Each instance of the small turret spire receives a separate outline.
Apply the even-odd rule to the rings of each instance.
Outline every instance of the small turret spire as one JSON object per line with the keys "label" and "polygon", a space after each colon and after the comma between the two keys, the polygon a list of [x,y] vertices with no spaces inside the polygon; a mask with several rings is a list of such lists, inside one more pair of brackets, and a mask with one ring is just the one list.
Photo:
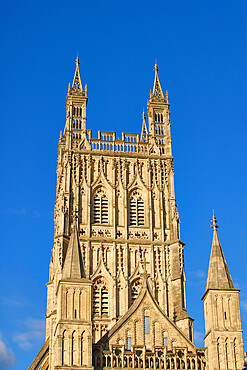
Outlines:
{"label": "small turret spire", "polygon": [[80,61],[78,55],[75,62],[76,65],[76,69],[73,82],[72,85],[72,93],[82,93],[83,91],[83,87],[80,75],[79,64],[80,66]]}
{"label": "small turret spire", "polygon": [[73,230],[71,234],[67,251],[65,258],[62,274],[62,277],[66,279],[80,279],[85,277],[85,273],[82,259],[80,243],[79,242],[77,227],[76,223],[76,219],[75,218],[73,226]]}
{"label": "small turret spire", "polygon": [[155,63],[154,69],[155,73],[155,77],[154,81],[153,90],[151,95],[151,99],[155,100],[160,101],[165,99],[161,85],[159,78],[158,72],[159,70],[157,63]]}
{"label": "small turret spire", "polygon": [[207,282],[206,287],[206,291],[209,289],[234,289],[234,285],[228,268],[218,236],[217,229],[218,227],[216,218],[213,213],[212,223],[211,227],[213,228],[213,238],[210,258],[208,272]]}
{"label": "small turret spire", "polygon": [[145,142],[147,139],[148,132],[146,124],[146,116],[143,108],[142,121],[143,121],[142,124],[141,139],[141,141]]}

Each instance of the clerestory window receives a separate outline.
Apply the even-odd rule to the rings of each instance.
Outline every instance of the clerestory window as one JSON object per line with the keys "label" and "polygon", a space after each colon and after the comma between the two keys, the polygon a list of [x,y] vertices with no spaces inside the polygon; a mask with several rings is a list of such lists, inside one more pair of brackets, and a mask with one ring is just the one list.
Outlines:
{"label": "clerestory window", "polygon": [[103,192],[99,192],[95,195],[94,200],[94,210],[93,208],[94,216],[94,223],[99,224],[109,223],[108,222],[108,199],[106,196]]}

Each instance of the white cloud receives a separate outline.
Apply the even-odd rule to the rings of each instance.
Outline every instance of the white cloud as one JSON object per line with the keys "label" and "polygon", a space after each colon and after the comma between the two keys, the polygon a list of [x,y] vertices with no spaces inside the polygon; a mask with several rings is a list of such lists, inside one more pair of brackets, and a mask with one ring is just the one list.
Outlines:
{"label": "white cloud", "polygon": [[5,210],[5,213],[12,215],[18,215],[23,216],[27,214],[26,208],[24,207],[20,208],[10,208]]}
{"label": "white cloud", "polygon": [[20,299],[11,298],[9,297],[3,296],[0,298],[2,303],[3,304],[7,306],[14,307],[19,307],[24,305],[25,304],[24,300]]}
{"label": "white cloud", "polygon": [[15,356],[11,348],[7,347],[0,337],[0,368],[1,370],[6,369],[6,367],[12,366],[15,364],[16,360]]}
{"label": "white cloud", "polygon": [[193,271],[190,272],[190,274],[196,277],[201,279],[205,279],[206,278],[206,274],[205,271],[204,271],[200,269]]}
{"label": "white cloud", "polygon": [[13,339],[19,346],[21,348],[24,350],[28,350],[32,348],[35,343],[38,343],[44,340],[45,332],[45,320],[37,319],[30,317],[24,321],[25,328],[26,330],[21,333],[16,334]]}

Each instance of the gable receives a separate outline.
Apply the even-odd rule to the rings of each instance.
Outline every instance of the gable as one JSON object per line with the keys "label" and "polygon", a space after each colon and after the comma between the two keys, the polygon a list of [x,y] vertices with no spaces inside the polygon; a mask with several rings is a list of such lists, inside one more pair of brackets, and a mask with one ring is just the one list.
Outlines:
{"label": "gable", "polygon": [[[99,343],[104,343],[107,347],[113,345],[126,345],[127,341],[127,338],[131,338],[131,346],[146,346],[146,350],[151,350],[155,347],[163,346],[163,338],[167,338],[168,344],[168,349],[172,349],[174,347],[187,347],[189,351],[195,352],[196,347],[167,316],[158,305],[151,292],[148,282],[144,280],[139,296],[127,312],[112,328],[105,337],[102,338]],[[146,316],[149,319],[145,319]]]}

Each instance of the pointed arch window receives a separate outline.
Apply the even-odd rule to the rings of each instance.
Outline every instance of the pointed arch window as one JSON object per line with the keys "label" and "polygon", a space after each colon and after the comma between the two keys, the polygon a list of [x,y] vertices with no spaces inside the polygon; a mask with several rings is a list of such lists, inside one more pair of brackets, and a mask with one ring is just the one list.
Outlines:
{"label": "pointed arch window", "polygon": [[65,329],[62,335],[62,365],[67,365],[69,364],[69,360],[68,343],[69,345],[68,340],[69,342],[68,334],[66,330]]}
{"label": "pointed arch window", "polygon": [[133,192],[130,198],[130,212],[129,216],[130,226],[144,226],[145,217],[144,216],[144,202],[142,198],[138,192],[136,191],[134,192]]}
{"label": "pointed arch window", "polygon": [[75,363],[75,355],[76,351],[75,340],[76,340],[75,335],[76,335],[75,331],[73,331],[71,341],[71,364],[74,365]]}
{"label": "pointed arch window", "polygon": [[81,365],[83,365],[84,359],[83,353],[84,349],[84,333],[81,334],[80,342],[81,348],[80,347],[81,353]]}
{"label": "pointed arch window", "polygon": [[108,222],[109,215],[108,204],[108,199],[105,194],[102,190],[101,190],[97,192],[94,197],[94,206],[93,204],[94,210],[93,208],[94,216],[94,223],[99,224],[107,224]]}
{"label": "pointed arch window", "polygon": [[101,277],[94,282],[93,289],[93,315],[96,316],[108,316],[109,314],[109,295],[108,286],[104,278],[102,277]]}

